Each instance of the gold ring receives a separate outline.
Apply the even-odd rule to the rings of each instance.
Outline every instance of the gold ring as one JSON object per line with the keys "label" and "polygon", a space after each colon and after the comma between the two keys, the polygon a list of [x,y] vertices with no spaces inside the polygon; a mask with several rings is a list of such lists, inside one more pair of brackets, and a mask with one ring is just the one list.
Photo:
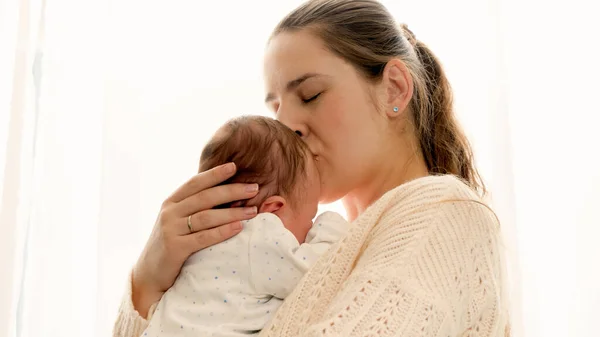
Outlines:
{"label": "gold ring", "polygon": [[187,225],[189,229],[190,233],[193,233],[193,231],[191,219],[192,216],[190,216],[192,215],[188,216],[187,221]]}

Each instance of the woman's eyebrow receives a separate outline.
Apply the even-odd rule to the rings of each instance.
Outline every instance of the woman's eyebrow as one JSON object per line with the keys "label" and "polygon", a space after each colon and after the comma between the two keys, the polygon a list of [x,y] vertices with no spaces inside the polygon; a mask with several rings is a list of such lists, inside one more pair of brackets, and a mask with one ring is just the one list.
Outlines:
{"label": "woman's eyebrow", "polygon": [[[326,76],[326,75],[315,73],[306,73],[295,79],[288,82],[286,86],[286,91],[291,91],[295,89],[301,84],[309,78],[320,77]],[[266,95],[265,102],[266,104],[274,99],[274,94],[270,93]]]}

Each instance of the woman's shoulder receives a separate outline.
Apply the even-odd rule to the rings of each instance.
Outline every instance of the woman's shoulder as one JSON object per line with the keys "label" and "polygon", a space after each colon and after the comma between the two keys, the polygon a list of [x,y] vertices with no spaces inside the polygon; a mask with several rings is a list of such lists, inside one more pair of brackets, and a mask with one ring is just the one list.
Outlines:
{"label": "woman's shoulder", "polygon": [[438,223],[446,225],[469,225],[473,222],[482,222],[497,225],[497,219],[495,213],[476,191],[459,178],[453,175],[440,175],[436,176],[430,176],[412,181],[396,188],[393,200],[389,206],[390,211],[401,211],[424,215],[428,214],[435,217]]}
{"label": "woman's shoulder", "polygon": [[395,188],[384,195],[376,204],[374,208],[380,210],[379,215],[374,225],[370,236],[391,237],[398,235],[415,239],[437,232],[434,227],[442,228],[449,238],[454,237],[447,231],[466,233],[483,230],[489,234],[498,230],[498,222],[492,209],[481,200],[477,193],[457,177],[450,175],[442,175],[438,176],[430,176],[414,180]]}
{"label": "woman's shoulder", "polygon": [[474,252],[484,250],[492,255],[499,249],[500,232],[498,219],[490,207],[483,203],[476,193],[459,179],[451,176],[432,176],[410,182],[389,192],[387,196],[386,207],[379,215],[365,241],[365,263],[372,266],[382,266],[394,274],[399,264],[405,266],[421,258],[425,259],[435,255],[439,258],[464,260]]}
{"label": "woman's shoulder", "polygon": [[387,192],[377,201],[364,212],[367,213],[377,213],[381,214],[414,212],[420,209],[429,207],[443,203],[450,203],[454,201],[468,201],[478,203],[484,203],[476,192],[460,179],[452,175],[433,175],[416,179],[405,183]]}
{"label": "woman's shoulder", "polygon": [[479,200],[480,199],[476,192],[461,179],[453,175],[430,175],[430,176],[419,178],[408,182],[397,187],[389,192],[391,194],[401,198],[405,201],[409,198],[413,198],[415,202],[426,202],[438,199],[440,200],[454,198]]}

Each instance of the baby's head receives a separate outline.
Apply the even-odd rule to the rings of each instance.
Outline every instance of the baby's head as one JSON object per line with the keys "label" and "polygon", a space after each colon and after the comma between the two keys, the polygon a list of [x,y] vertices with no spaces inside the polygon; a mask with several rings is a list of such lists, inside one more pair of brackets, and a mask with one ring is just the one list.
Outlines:
{"label": "baby's head", "polygon": [[[233,161],[237,168],[236,174],[224,183],[258,183],[260,190],[257,196],[240,204],[244,206],[256,206],[259,213],[269,212],[278,216],[284,224],[296,237],[300,243],[304,242],[306,236],[312,225],[312,220],[317,212],[320,190],[320,179],[311,153],[299,136],[277,120],[259,116],[245,116],[231,120],[218,130],[202,151],[199,172]],[[220,207],[228,207],[233,205],[227,204]]]}

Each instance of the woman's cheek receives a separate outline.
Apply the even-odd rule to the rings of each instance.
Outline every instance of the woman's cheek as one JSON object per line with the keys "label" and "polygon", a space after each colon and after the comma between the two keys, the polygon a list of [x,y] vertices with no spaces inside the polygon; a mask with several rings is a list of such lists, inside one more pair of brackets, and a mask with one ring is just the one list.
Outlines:
{"label": "woman's cheek", "polygon": [[320,157],[315,161],[315,165],[319,175],[319,179],[321,180],[321,184],[322,183],[324,179],[323,179],[326,174],[326,172],[325,168],[323,164],[323,158],[320,158]]}
{"label": "woman's cheek", "polygon": [[328,169],[324,164],[322,160],[320,160],[316,162],[316,167],[319,173],[321,199],[322,199],[328,194],[328,186],[330,186],[329,170]]}

